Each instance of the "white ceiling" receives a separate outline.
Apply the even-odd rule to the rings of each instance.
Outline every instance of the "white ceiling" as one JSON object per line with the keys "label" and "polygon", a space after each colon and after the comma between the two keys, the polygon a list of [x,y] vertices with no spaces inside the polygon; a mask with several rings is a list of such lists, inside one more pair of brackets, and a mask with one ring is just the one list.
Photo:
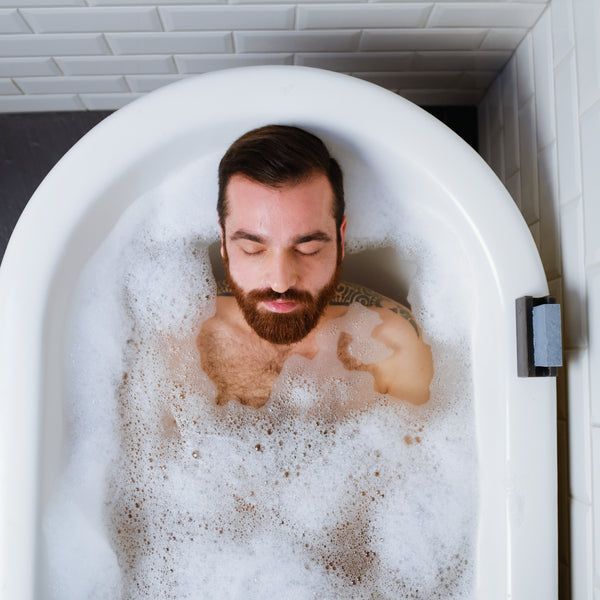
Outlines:
{"label": "white ceiling", "polygon": [[190,74],[237,66],[261,64],[295,64],[324,68],[354,75],[397,92],[419,104],[476,105],[529,29],[536,23],[549,0],[529,1],[378,1],[374,2],[339,0],[318,1],[252,0],[155,0],[0,0],[0,112],[102,109],[115,109],[144,93]]}

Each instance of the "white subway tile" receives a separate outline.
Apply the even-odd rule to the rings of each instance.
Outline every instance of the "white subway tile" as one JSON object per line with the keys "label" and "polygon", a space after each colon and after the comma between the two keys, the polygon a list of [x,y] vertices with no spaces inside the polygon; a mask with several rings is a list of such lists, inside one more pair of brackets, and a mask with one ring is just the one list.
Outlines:
{"label": "white subway tile", "polygon": [[563,344],[565,348],[582,348],[587,346],[586,317],[586,282],[584,264],[584,223],[581,196],[569,203],[561,206],[560,215],[563,286],[565,304],[562,311],[562,315],[564,326],[564,337]]}
{"label": "white subway tile", "polygon": [[126,79],[132,91],[136,93],[147,93],[185,78],[187,76],[180,74],[175,75],[143,75],[127,76]]}
{"label": "white subway tile", "polygon": [[488,30],[482,29],[448,29],[397,28],[393,29],[364,29],[360,46],[360,51],[407,51],[428,50],[441,51],[474,50],[479,48]]}
{"label": "white subway tile", "polygon": [[294,6],[229,6],[160,7],[160,14],[167,30],[171,31],[210,30],[253,30],[292,29],[294,25]]}
{"label": "white subway tile", "polygon": [[552,33],[554,60],[555,66],[574,48],[575,40],[573,25],[573,21],[572,0],[552,0],[550,6],[552,25]]}
{"label": "white subway tile", "polygon": [[356,72],[352,75],[365,80],[370,81],[388,89],[433,90],[448,90],[454,88],[460,80],[461,74],[457,72],[414,72],[394,73],[368,73]]}
{"label": "white subway tile", "polygon": [[500,128],[491,135],[490,146],[490,160],[489,164],[500,180],[500,181],[504,182],[504,134],[503,129]]}
{"label": "white subway tile", "polygon": [[590,404],[587,386],[588,379],[587,356],[587,350],[569,350],[564,353],[565,366],[567,373],[568,404],[569,462],[570,492],[572,497],[589,504],[592,500],[592,481]]}
{"label": "white subway tile", "polygon": [[296,63],[303,66],[309,66],[342,72],[380,72],[405,71],[410,69],[413,56],[411,53],[317,53],[313,54],[298,54],[296,57]]}
{"label": "white subway tile", "polygon": [[51,58],[12,58],[8,59],[0,59],[0,77],[31,76],[39,76],[60,74],[60,70]]}
{"label": "white subway tile", "polygon": [[591,598],[593,591],[593,531],[592,508],[590,504],[581,502],[577,500],[572,500],[571,505],[571,554],[572,598],[576,600]]}
{"label": "white subway tile", "polygon": [[560,64],[556,67],[554,75],[555,104],[559,174],[559,190],[561,203],[569,202],[581,194],[581,168],[580,133],[577,92],[577,78],[574,52],[570,52]]}
{"label": "white subway tile", "polygon": [[497,71],[491,70],[487,71],[481,70],[483,71],[464,71],[460,80],[459,87],[470,89],[472,88],[484,91],[488,90],[498,75]]}
{"label": "white subway tile", "polygon": [[542,148],[554,141],[556,137],[554,102],[553,62],[551,32],[550,12],[546,10],[532,31],[533,53],[534,60],[535,94],[537,125],[537,136],[538,147]]}
{"label": "white subway tile", "polygon": [[146,6],[151,5],[186,5],[209,4],[222,4],[226,3],[226,0],[84,0],[91,6],[113,6],[142,5]]}
{"label": "white subway tile", "polygon": [[242,55],[187,55],[175,56],[175,61],[180,73],[202,73],[217,70],[236,67],[259,65],[288,65],[293,64],[293,54],[246,54]]}
{"label": "white subway tile", "polygon": [[517,65],[517,86],[519,107],[523,106],[535,92],[534,83],[534,76],[532,38],[530,32],[523,40],[517,49],[515,54]]}
{"label": "white subway tile", "polygon": [[85,6],[85,0],[0,0],[0,7],[12,7],[19,6],[20,8],[25,7],[41,7],[48,6],[52,7],[59,6]]}
{"label": "white subway tile", "polygon": [[31,95],[9,96],[0,97],[0,112],[6,113],[15,112],[33,112],[56,111],[81,110],[85,108],[83,104],[76,95]]}
{"label": "white subway tile", "polygon": [[521,199],[521,182],[520,171],[516,171],[513,175],[509,176],[506,180],[505,186],[519,209],[521,209],[522,204]]}
{"label": "white subway tile", "polygon": [[30,33],[31,30],[22,18],[16,9],[0,9],[0,34]]}
{"label": "white subway tile", "polygon": [[493,27],[488,30],[488,33],[483,42],[480,49],[483,50],[515,50],[519,44],[527,33],[527,29],[517,28],[507,28]]}
{"label": "white subway tile", "polygon": [[[326,2],[311,0],[228,0],[228,4],[249,5],[283,4],[287,5],[314,4],[322,4]],[[369,2],[377,1],[379,0],[327,0],[326,4],[348,4],[349,2],[354,4],[359,3],[365,4]]]}
{"label": "white subway tile", "polygon": [[72,34],[68,35],[54,34],[37,35],[33,34],[18,34],[0,37],[0,56],[6,57],[13,56],[17,57],[36,56],[40,57],[47,56],[60,56],[110,54],[109,49],[101,34]]}
{"label": "white subway tile", "polygon": [[[555,278],[548,281],[549,295],[553,296],[560,305],[563,301],[562,292],[562,279],[560,276]],[[564,416],[566,419],[566,412]]]}
{"label": "white subway tile", "polygon": [[501,85],[502,77],[501,75],[494,80],[487,93],[486,97],[488,104],[488,108],[490,133],[493,137],[503,126],[502,89]]}
{"label": "white subway tile", "polygon": [[15,85],[11,79],[5,78],[0,78],[0,95],[17,95],[22,93],[20,89]]}
{"label": "white subway tile", "polygon": [[157,56],[107,56],[105,57],[79,57],[57,58],[56,60],[59,66],[66,75],[102,75],[125,74],[147,74],[174,73],[176,70],[171,57]]}
{"label": "white subway tile", "polygon": [[536,133],[535,109],[533,97],[519,109],[519,138],[521,182],[521,208],[523,216],[528,224],[539,220],[539,200]]}
{"label": "white subway tile", "polygon": [[416,53],[415,60],[413,67],[417,69],[446,70],[491,70],[500,71],[510,58],[511,53],[506,51],[470,51],[436,52],[420,51]]}
{"label": "white subway tile", "polygon": [[87,110],[116,110],[142,96],[143,94],[124,93],[122,94],[107,94],[81,94],[80,97],[82,102]]}
{"label": "white subway tile", "polygon": [[262,31],[240,32],[235,32],[234,36],[236,51],[241,53],[258,52],[349,52],[357,50],[361,32],[348,30],[344,31],[324,31],[291,31],[269,32]]}
{"label": "white subway tile", "polygon": [[586,264],[590,265],[600,261],[600,237],[599,233],[600,215],[600,203],[598,194],[600,189],[600,101],[594,107],[586,112],[580,120],[581,129],[582,174],[584,211],[585,219],[585,240]]}
{"label": "white subway tile", "polygon": [[593,531],[594,535],[594,551],[595,559],[594,564],[595,578],[597,582],[600,578],[600,427],[592,427],[593,481],[593,515],[594,527]]}
{"label": "white subway tile", "polygon": [[475,106],[479,104],[483,95],[482,90],[401,90],[400,95],[406,99],[420,106]]}
{"label": "white subway tile", "polygon": [[431,4],[408,3],[376,4],[370,3],[366,5],[353,3],[354,4],[317,5],[300,5],[298,9],[297,28],[302,29],[323,28],[327,29],[336,28],[384,28],[397,27],[401,28],[414,27],[422,27],[425,23],[430,10]]}
{"label": "white subway tile", "polygon": [[477,111],[478,127],[478,141],[479,153],[485,161],[489,164],[491,150],[490,149],[490,138],[489,115],[489,107],[488,96],[487,94],[479,106]]}
{"label": "white subway tile", "polygon": [[560,236],[559,202],[558,197],[558,175],[556,149],[556,145],[554,142],[540,151],[538,155],[538,173],[541,239],[541,256],[547,278],[551,280],[561,275]]}
{"label": "white subway tile", "polygon": [[54,94],[108,92],[128,92],[130,91],[124,79],[118,76],[95,76],[55,77],[40,77],[18,78],[16,80],[17,85],[27,94]]}
{"label": "white subway tile", "polygon": [[232,35],[228,32],[150,32],[148,33],[107,33],[106,38],[109,45],[115,54],[168,54],[233,52]]}
{"label": "white subway tile", "polygon": [[[588,348],[589,354],[590,390],[590,394],[592,422],[595,426],[600,426],[600,372],[598,368],[600,364],[600,266],[597,266],[587,272],[588,311],[589,325],[588,324],[589,338],[589,344]],[[597,463],[596,468],[600,468],[600,463]]]}
{"label": "white subway tile", "polygon": [[534,3],[469,2],[442,2],[434,4],[427,26],[432,27],[442,26],[451,27],[514,27],[527,29],[533,26],[546,6],[544,4]]}
{"label": "white subway tile", "polygon": [[504,133],[505,174],[508,178],[520,168],[519,133],[518,101],[517,86],[516,61],[513,56],[499,77],[502,91],[502,102]]}
{"label": "white subway tile", "polygon": [[33,30],[39,33],[50,33],[128,31],[158,31],[162,29],[156,9],[151,7],[86,7],[80,8],[21,9],[21,13]]}
{"label": "white subway tile", "polygon": [[578,73],[580,112],[584,112],[595,102],[600,99],[600,2],[588,0],[578,0],[573,3],[575,34],[575,42],[577,57],[577,67]]}
{"label": "white subway tile", "polygon": [[529,225],[529,229],[533,239],[539,252],[540,250],[540,234],[539,221],[537,221]]}

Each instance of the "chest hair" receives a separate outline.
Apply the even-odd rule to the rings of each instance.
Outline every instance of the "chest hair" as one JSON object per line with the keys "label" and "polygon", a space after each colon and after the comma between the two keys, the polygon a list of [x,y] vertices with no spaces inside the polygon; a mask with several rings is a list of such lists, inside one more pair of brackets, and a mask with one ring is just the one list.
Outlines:
{"label": "chest hair", "polygon": [[243,337],[235,336],[223,330],[218,331],[211,327],[204,327],[200,333],[197,342],[200,353],[202,368],[217,388],[217,404],[224,404],[231,400],[236,400],[243,404],[258,408],[268,401],[275,381],[279,375],[290,353],[288,349],[281,348]]}

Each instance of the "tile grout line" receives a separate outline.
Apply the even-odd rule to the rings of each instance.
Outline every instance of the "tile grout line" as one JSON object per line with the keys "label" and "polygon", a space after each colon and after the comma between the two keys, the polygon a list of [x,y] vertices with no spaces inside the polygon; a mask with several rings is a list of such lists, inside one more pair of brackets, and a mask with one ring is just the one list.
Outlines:
{"label": "tile grout line", "polygon": [[28,28],[30,30],[29,33],[35,33],[32,26],[31,25],[22,13],[21,8],[17,8],[16,11],[18,15],[22,20]]}
{"label": "tile grout line", "polygon": [[56,57],[55,56],[51,56],[50,58],[52,62],[57,68],[59,71],[59,76],[65,76],[65,74],[63,70],[60,66],[60,64],[56,61]]}
{"label": "tile grout line", "polygon": [[20,95],[25,95],[25,93],[24,91],[18,83],[17,84],[16,77],[14,76],[10,78],[10,80],[20,92]]}
{"label": "tile grout line", "polygon": [[163,17],[160,8],[162,7],[158,6],[154,6],[154,11],[157,15],[158,20],[160,24],[162,33],[163,32],[167,32],[167,28],[165,26]]}

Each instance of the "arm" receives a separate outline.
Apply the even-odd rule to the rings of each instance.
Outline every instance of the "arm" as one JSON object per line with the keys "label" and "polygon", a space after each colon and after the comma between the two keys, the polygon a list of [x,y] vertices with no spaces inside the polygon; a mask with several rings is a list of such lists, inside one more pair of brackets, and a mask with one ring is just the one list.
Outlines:
{"label": "arm", "polygon": [[403,307],[409,317],[401,313],[397,313],[385,308],[376,309],[383,322],[373,330],[372,337],[388,346],[394,352],[390,357],[380,362],[367,365],[367,369],[374,377],[376,391],[388,394],[416,405],[424,404],[429,400],[430,394],[429,388],[433,375],[433,361],[430,347],[423,341],[420,330],[409,311]]}
{"label": "arm", "polygon": [[416,405],[425,404],[429,399],[430,393],[429,388],[433,375],[433,362],[430,347],[423,341],[421,331],[413,316],[407,308],[400,304],[375,292],[359,286],[350,286],[346,284],[344,300],[352,302],[356,301],[377,312],[383,322],[372,331],[372,337],[381,342],[394,352],[391,356],[377,363],[364,364],[350,356],[347,348],[352,338],[347,334],[341,334],[338,345],[338,357],[347,369],[367,370],[375,379],[374,387],[377,392],[387,394]]}

